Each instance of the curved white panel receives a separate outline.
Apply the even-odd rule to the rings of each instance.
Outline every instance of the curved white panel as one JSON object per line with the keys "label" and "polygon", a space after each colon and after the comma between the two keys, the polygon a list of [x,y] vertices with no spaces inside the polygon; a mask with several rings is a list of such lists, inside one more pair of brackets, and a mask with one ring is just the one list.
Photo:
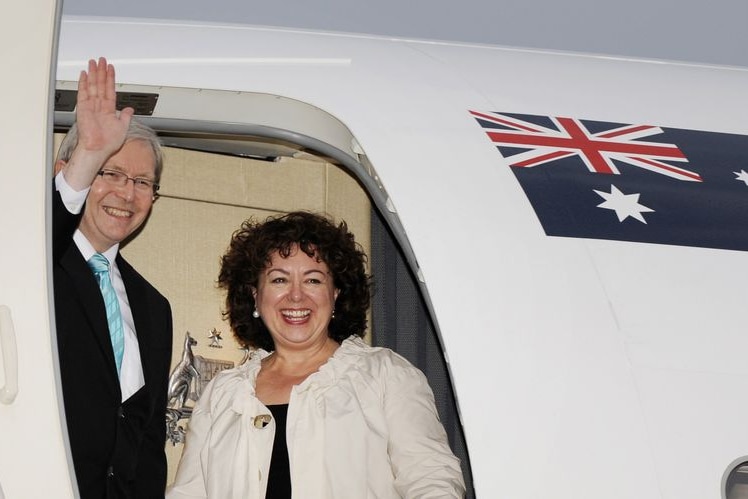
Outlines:
{"label": "curved white panel", "polygon": [[0,352],[2,355],[2,372],[4,383],[0,388],[0,403],[8,405],[13,403],[18,393],[18,360],[16,339],[10,309],[4,305],[0,305]]}

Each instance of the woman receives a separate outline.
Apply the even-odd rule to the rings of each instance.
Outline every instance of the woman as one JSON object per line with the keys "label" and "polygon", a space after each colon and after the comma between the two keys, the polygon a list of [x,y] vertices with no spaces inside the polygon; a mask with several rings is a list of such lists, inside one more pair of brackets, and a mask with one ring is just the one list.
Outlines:
{"label": "woman", "polygon": [[423,374],[402,357],[387,349],[370,347],[361,339],[366,327],[366,312],[369,305],[369,279],[365,272],[365,256],[344,223],[336,225],[320,215],[296,212],[260,223],[246,222],[234,235],[222,262],[218,283],[227,293],[225,314],[239,342],[255,351],[245,364],[217,375],[204,391],[192,415],[176,480],[166,497],[349,499],[378,498],[456,498],[465,495],[459,461],[452,453],[436,411],[432,393]]}

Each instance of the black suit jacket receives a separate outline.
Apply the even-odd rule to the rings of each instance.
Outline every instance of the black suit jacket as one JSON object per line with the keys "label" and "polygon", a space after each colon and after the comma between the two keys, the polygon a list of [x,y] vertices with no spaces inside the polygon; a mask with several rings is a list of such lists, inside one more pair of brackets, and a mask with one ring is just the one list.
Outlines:
{"label": "black suit jacket", "polygon": [[121,392],[109,335],[103,299],[94,275],[71,238],[81,217],[69,213],[62,202],[59,193],[55,190],[53,219],[54,298],[61,377],[69,439],[77,481],[82,499],[117,498],[163,498],[166,480],[165,435],[165,413],[172,344],[172,317],[169,302],[118,254],[117,262],[127,293],[136,329],[145,382],[145,386],[126,401],[121,403]]}

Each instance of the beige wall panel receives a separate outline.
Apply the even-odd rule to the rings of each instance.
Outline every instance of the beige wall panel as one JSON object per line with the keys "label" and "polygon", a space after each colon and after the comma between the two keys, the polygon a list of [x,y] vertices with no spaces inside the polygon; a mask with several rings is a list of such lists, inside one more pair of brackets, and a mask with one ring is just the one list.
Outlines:
{"label": "beige wall panel", "polygon": [[[171,302],[174,321],[174,358],[181,356],[183,335],[188,330],[199,343],[193,350],[197,354],[229,360],[237,360],[242,357],[235,347],[227,344],[231,336],[221,317],[222,293],[216,287],[220,256],[224,253],[231,235],[245,219],[251,216],[266,217],[268,212],[260,212],[246,208],[166,198],[160,198],[154,207],[153,213],[143,231],[121,251]],[[208,348],[207,334],[214,327],[223,331],[224,349]]]}
{"label": "beige wall panel", "polygon": [[345,171],[333,165],[327,165],[327,195],[326,210],[337,219],[344,219],[355,236],[356,240],[368,251],[370,247],[371,223],[371,212],[370,203],[359,183]]}
{"label": "beige wall panel", "polygon": [[284,212],[302,209],[319,211],[324,209],[326,185],[325,164],[317,161],[300,160],[269,162],[175,149],[167,149],[165,162],[169,166],[163,170],[161,195],[258,208],[266,210]]}

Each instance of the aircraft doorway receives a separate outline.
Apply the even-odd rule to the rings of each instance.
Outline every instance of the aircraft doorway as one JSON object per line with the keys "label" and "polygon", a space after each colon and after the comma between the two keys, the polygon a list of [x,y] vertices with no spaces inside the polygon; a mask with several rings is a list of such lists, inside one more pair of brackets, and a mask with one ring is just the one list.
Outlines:
{"label": "aircraft doorway", "polygon": [[[242,362],[244,355],[221,316],[222,294],[215,286],[220,259],[234,230],[249,216],[261,220],[267,216],[299,209],[323,212],[346,221],[367,253],[375,283],[368,340],[373,344],[392,347],[421,369],[429,379],[453,450],[462,461],[469,499],[474,497],[468,457],[449,374],[427,303],[412,270],[413,256],[403,251],[396,216],[387,209],[386,196],[364,155],[346,154],[327,143],[273,127],[209,121],[192,121],[139,117],[159,132],[166,147],[160,194],[151,215],[136,237],[122,245],[122,252],[131,263],[171,301],[174,319],[172,370],[188,355],[209,366],[210,373]],[[173,480],[183,445],[180,439],[189,419],[175,420],[166,447],[169,466],[168,484]],[[60,133],[72,122],[72,113],[60,113],[58,124]],[[392,285],[403,299],[397,309],[391,307]],[[186,405],[192,405],[197,394],[194,389]],[[355,145],[355,140],[348,136],[347,143]],[[187,340],[187,332],[196,343]]]}

